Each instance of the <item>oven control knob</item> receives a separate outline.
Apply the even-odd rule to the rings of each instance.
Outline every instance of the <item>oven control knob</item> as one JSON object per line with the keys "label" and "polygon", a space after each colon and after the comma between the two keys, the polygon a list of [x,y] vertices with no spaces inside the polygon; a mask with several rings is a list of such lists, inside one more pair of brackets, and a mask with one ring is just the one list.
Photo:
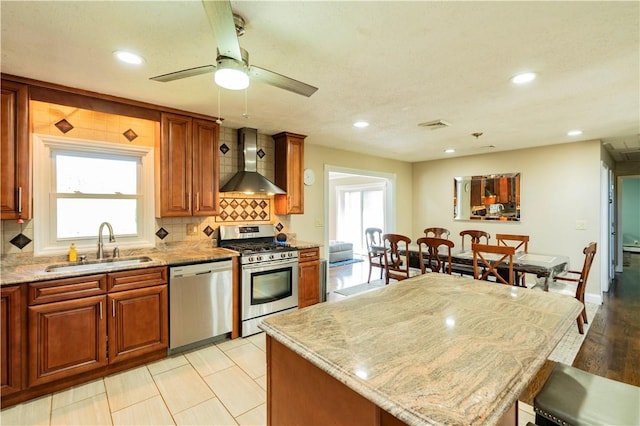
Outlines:
{"label": "oven control knob", "polygon": [[257,256],[257,261],[262,261],[263,259],[263,257],[261,256]]}
{"label": "oven control knob", "polygon": [[286,258],[287,254],[285,253],[281,253],[281,258]]}
{"label": "oven control knob", "polygon": [[254,257],[253,256],[249,256],[248,259],[249,262],[253,262],[254,261]]}
{"label": "oven control knob", "polygon": [[293,252],[289,252],[288,255],[288,257],[293,257]]}
{"label": "oven control knob", "polygon": [[275,256],[276,255],[273,254],[269,255],[269,259],[272,260],[276,259],[275,258]]}

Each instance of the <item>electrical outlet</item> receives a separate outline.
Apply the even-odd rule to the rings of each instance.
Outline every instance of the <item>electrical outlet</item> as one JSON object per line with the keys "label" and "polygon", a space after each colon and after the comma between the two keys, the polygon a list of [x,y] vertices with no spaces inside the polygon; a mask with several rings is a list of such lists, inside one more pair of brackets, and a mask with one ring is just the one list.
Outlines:
{"label": "electrical outlet", "polygon": [[585,220],[577,220],[576,222],[575,229],[578,230],[586,230],[587,228],[587,221]]}
{"label": "electrical outlet", "polygon": [[198,224],[191,223],[186,225],[186,234],[189,236],[193,236],[197,235],[198,231]]}
{"label": "electrical outlet", "polygon": [[315,221],[315,226],[318,227],[322,227],[323,225],[323,220],[320,218],[316,218]]}

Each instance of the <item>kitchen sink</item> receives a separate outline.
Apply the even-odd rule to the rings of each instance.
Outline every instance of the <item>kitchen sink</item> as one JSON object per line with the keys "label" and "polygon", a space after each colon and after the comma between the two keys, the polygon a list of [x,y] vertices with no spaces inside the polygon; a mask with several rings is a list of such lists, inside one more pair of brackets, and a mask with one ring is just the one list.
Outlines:
{"label": "kitchen sink", "polygon": [[114,258],[99,260],[70,263],[51,265],[47,266],[45,270],[47,272],[55,272],[59,273],[68,272],[91,271],[115,267],[130,266],[136,265],[152,261],[151,257],[144,256],[139,257],[125,258]]}

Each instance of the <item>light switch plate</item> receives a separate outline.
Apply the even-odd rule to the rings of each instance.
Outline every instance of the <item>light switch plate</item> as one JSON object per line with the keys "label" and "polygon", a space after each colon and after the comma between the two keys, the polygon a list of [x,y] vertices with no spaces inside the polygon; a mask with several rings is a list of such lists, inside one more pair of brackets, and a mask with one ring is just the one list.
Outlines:
{"label": "light switch plate", "polygon": [[198,224],[191,223],[186,225],[186,234],[189,236],[193,236],[197,235],[198,229]]}

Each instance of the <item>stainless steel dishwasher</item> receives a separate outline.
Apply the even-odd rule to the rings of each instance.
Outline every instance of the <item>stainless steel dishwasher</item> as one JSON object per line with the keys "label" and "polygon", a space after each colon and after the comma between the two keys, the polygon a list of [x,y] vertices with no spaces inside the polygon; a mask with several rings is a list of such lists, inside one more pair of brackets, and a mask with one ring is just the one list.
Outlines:
{"label": "stainless steel dishwasher", "polygon": [[169,341],[169,354],[186,350],[209,343],[232,331],[232,264],[231,260],[172,267],[169,270],[169,328],[170,332]]}

